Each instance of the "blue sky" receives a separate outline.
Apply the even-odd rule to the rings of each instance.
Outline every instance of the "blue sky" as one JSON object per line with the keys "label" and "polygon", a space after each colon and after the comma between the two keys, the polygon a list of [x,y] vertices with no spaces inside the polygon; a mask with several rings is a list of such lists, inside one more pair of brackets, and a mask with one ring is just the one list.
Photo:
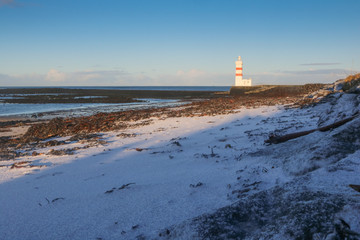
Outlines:
{"label": "blue sky", "polygon": [[298,84],[318,82],[327,83],[344,77],[349,74],[360,71],[360,0],[335,1],[331,0],[285,0],[249,0],[245,1],[223,0],[53,0],[0,0],[0,85],[5,86],[122,86],[167,85],[171,86],[188,85],[229,86],[235,83],[235,63],[237,56],[241,55],[244,63],[244,78],[252,77],[254,84]]}

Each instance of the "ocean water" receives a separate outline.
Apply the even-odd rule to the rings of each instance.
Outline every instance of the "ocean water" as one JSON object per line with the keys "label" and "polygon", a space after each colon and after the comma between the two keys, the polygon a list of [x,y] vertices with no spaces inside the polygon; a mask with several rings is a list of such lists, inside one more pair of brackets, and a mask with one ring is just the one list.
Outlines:
{"label": "ocean water", "polygon": [[[230,86],[67,86],[61,87],[53,87],[55,88],[76,89],[94,89],[115,90],[150,90],[171,91],[228,91],[230,90]],[[0,89],[15,88],[50,88],[47,86],[43,86],[39,87],[3,87]]]}
{"label": "ocean water", "polygon": [[[99,112],[112,112],[133,109],[142,109],[152,107],[157,107],[174,106],[183,104],[184,103],[177,100],[161,99],[139,99],[145,102],[110,104],[100,103],[92,103],[86,104],[82,103],[56,104],[14,104],[0,103],[0,117],[8,117],[22,115],[31,115],[41,113],[63,116],[79,116],[90,115]],[[94,86],[82,87],[78,87],[62,87],[60,88],[77,89],[103,89],[126,90],[149,90],[172,91],[230,91],[230,86],[145,86],[123,87]],[[1,95],[0,99],[13,98],[15,97],[11,94],[6,95]],[[38,87],[25,87],[27,88],[40,88]],[[88,99],[94,96],[86,96]],[[16,98],[22,97],[17,94]],[[19,88],[25,88],[23,87],[16,87]]]}
{"label": "ocean water", "polygon": [[68,87],[66,88],[75,89],[105,89],[124,90],[150,90],[171,91],[229,91],[231,87],[227,86],[130,86],[128,87]]}
{"label": "ocean water", "polygon": [[9,117],[23,115],[32,115],[41,113],[46,114],[43,116],[47,117],[51,115],[53,117],[68,117],[85,116],[94,114],[100,112],[112,112],[128,110],[133,109],[144,109],[152,107],[161,107],[176,106],[184,104],[184,102],[179,102],[178,100],[158,99],[139,99],[145,102],[123,103],[117,103],[113,104],[109,103],[92,103],[86,104],[82,103],[54,104],[18,104],[0,103],[0,117]]}

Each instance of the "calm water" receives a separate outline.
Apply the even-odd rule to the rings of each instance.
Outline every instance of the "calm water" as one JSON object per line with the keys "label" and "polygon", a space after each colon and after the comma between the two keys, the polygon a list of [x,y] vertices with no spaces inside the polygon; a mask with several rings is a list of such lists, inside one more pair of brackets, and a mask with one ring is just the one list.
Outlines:
{"label": "calm water", "polygon": [[50,114],[53,117],[60,116],[58,117],[81,116],[91,115],[98,112],[113,112],[134,109],[143,109],[151,107],[159,107],[176,106],[184,103],[175,100],[148,99],[144,102],[129,103],[109,104],[100,103],[80,104],[75,103],[63,104],[14,104],[0,103],[0,116],[5,117],[23,115],[31,115],[41,113],[45,113],[45,117]]}
{"label": "calm water", "polygon": [[[0,103],[0,116],[13,116],[26,114],[29,115],[40,113],[51,113],[52,115],[67,116],[76,116],[89,115],[98,112],[108,112],[121,111],[131,109],[142,109],[152,107],[157,107],[174,106],[183,104],[176,100],[160,99],[140,99],[146,102],[136,103],[127,103],[111,104],[97,103],[81,104],[77,103],[61,104],[14,104]],[[126,90],[150,90],[173,91],[229,91],[230,87],[222,86],[199,86],[191,87],[187,86],[171,87],[166,86],[138,87],[109,87],[102,86],[98,87],[63,87],[61,88],[80,89],[103,89]],[[11,94],[7,95],[1,95],[0,99],[12,98]],[[36,87],[27,87],[31,89]]]}
{"label": "calm water", "polygon": [[[152,90],[171,91],[228,91],[230,90],[230,86],[124,86],[120,87],[108,86],[68,86],[64,87],[60,87],[58,88],[75,89],[93,89],[124,90]],[[2,87],[2,89],[11,88],[47,88],[47,86],[43,86],[45,87]],[[56,88],[58,87],[53,87]]]}

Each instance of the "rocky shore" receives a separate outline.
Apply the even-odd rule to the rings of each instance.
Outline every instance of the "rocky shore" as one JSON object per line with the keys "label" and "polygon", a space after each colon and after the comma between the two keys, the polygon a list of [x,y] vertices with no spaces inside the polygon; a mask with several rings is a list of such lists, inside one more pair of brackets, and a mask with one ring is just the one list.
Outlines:
{"label": "rocky shore", "polygon": [[[301,87],[302,91],[289,91],[289,94],[276,94],[278,90],[273,93],[267,89],[266,94],[262,95],[257,91],[249,94],[233,94],[208,92],[186,91],[140,91],[124,90],[102,90],[72,89],[59,89],[55,88],[49,89],[15,89],[7,90],[1,89],[0,94],[4,92],[16,94],[30,94],[31,102],[44,101],[56,102],[65,100],[74,102],[74,96],[83,96],[87,95],[100,96],[105,95],[108,101],[120,101],[118,95],[133,102],[133,96],[140,97],[179,98],[184,100],[193,99],[190,103],[177,107],[154,108],[107,113],[100,113],[90,116],[67,118],[55,118],[50,120],[32,119],[21,119],[11,120],[3,119],[0,123],[0,133],[4,132],[0,138],[1,147],[0,152],[0,159],[15,158],[21,156],[33,154],[33,149],[39,144],[47,139],[54,137],[89,134],[125,129],[131,127],[142,125],[149,124],[155,119],[177,117],[212,116],[223,114],[228,114],[232,113],[240,108],[256,108],[260,106],[289,105],[295,105],[304,98],[304,89],[307,89],[308,93],[319,87],[318,85],[313,85],[306,88]],[[101,101],[104,99],[98,98],[89,98],[88,101]],[[60,95],[50,95],[56,93]],[[72,99],[67,97],[72,95]]]}

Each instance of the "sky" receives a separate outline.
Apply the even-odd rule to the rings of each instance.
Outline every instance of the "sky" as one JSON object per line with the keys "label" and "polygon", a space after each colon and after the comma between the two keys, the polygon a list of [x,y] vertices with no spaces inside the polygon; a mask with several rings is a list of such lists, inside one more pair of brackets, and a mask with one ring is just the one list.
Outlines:
{"label": "sky", "polygon": [[58,0],[0,0],[0,86],[230,86],[235,84],[235,62],[238,56],[242,57],[244,78],[252,78],[254,84],[285,84],[330,83],[360,71],[360,0],[354,0],[246,0]]}

